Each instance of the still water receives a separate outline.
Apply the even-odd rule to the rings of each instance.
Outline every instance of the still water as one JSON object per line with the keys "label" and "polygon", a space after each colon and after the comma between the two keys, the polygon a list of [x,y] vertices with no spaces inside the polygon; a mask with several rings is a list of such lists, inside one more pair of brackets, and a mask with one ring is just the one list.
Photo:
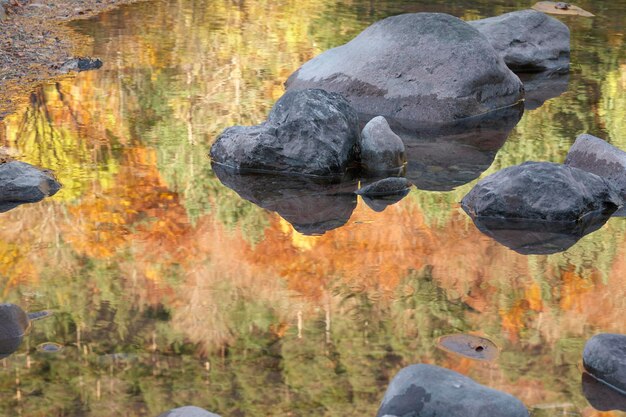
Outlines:
{"label": "still water", "polygon": [[[3,301],[18,304],[28,311],[53,310],[54,316],[33,323],[18,351],[0,361],[0,414],[8,416],[154,416],[176,406],[193,404],[226,416],[374,416],[389,379],[403,366],[420,361],[451,368],[520,398],[535,416],[616,416],[625,414],[595,411],[581,392],[581,352],[586,339],[599,332],[626,332],[626,217],[616,217],[566,251],[548,256],[520,255],[482,234],[457,204],[480,177],[527,160],[562,162],[577,133],[590,132],[626,150],[626,0],[578,2],[597,17],[562,17],[572,32],[572,71],[552,99],[531,104],[505,141],[469,151],[464,141],[448,146],[445,160],[428,146],[422,151],[435,162],[424,162],[415,178],[435,178],[379,213],[359,199],[339,214],[325,218],[333,226],[308,236],[290,216],[261,208],[224,186],[212,171],[207,153],[216,136],[229,125],[260,123],[283,92],[283,81],[301,64],[326,49],[344,43],[374,21],[403,12],[442,11],[470,20],[530,7],[528,1],[363,1],[290,0],[286,1],[154,0],[140,3],[73,25],[92,42],[92,55],[104,60],[104,68],[39,87],[27,106],[0,122],[0,141],[23,161],[54,170],[64,188],[54,197],[0,214],[0,285]],[[493,340],[501,352],[494,362],[478,362],[435,348],[439,336],[454,333],[473,333]],[[296,212],[307,216],[307,204],[295,204]]]}

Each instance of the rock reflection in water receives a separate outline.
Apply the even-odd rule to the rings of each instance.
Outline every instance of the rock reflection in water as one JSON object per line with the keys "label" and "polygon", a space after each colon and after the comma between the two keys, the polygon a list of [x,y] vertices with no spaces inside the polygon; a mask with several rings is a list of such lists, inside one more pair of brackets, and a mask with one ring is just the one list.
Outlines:
{"label": "rock reflection in water", "polygon": [[582,391],[587,400],[594,409],[601,411],[608,411],[615,410],[626,411],[626,395],[623,394],[613,389],[607,385],[599,381],[588,373],[583,372],[582,377]]}
{"label": "rock reflection in water", "polygon": [[298,232],[307,235],[319,235],[342,226],[349,220],[357,204],[357,198],[354,192],[357,188],[357,181],[352,181],[336,183],[299,176],[291,176],[264,174],[241,174],[221,165],[213,163],[212,167],[217,177],[224,185],[238,193],[241,197],[265,209],[277,212],[280,216],[293,225]]}
{"label": "rock reflection in water", "polygon": [[536,220],[479,217],[473,218],[475,225],[481,232],[507,247],[521,254],[527,255],[552,254],[564,251],[576,244],[581,238],[601,228],[611,216],[601,213],[593,213],[576,222],[552,222]]}
{"label": "rock reflection in water", "polygon": [[534,110],[542,106],[546,101],[559,96],[568,90],[569,82],[569,73],[546,72],[535,74],[518,74],[524,85],[525,91],[525,97],[524,106],[526,110]]}
{"label": "rock reflection in water", "polygon": [[20,346],[23,340],[24,336],[30,325],[29,318],[25,311],[18,306],[13,304],[0,304],[0,359],[7,357],[14,353]]}
{"label": "rock reflection in water", "polygon": [[[389,125],[394,132],[403,139],[406,147],[406,177],[419,189],[433,191],[449,191],[472,181],[477,178],[490,167],[498,151],[504,144],[510,133],[519,121],[524,111],[523,103],[498,110],[481,116],[463,119],[453,124],[440,126],[425,126],[409,120],[388,119]],[[363,115],[362,120],[368,120]]]}

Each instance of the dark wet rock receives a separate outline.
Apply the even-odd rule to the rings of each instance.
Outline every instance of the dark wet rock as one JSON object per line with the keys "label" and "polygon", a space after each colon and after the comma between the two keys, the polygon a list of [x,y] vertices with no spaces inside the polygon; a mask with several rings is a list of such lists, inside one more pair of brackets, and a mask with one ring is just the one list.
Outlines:
{"label": "dark wet rock", "polygon": [[583,364],[586,371],[597,379],[626,394],[626,335],[605,333],[596,335],[589,340],[584,347],[583,356]]}
{"label": "dark wet rock", "polygon": [[558,20],[543,13],[533,10],[521,10],[494,17],[468,22],[472,26],[485,35],[491,44],[504,60],[510,69],[516,72],[539,72],[548,70],[565,72],[569,70],[570,46],[570,33],[568,27]]}
{"label": "dark wet rock", "polygon": [[367,172],[399,172],[402,168],[405,162],[405,147],[402,139],[391,130],[388,123],[384,117],[379,116],[372,119],[366,124],[361,133],[361,137],[359,143],[361,166]]}
{"label": "dark wet rock", "polygon": [[24,162],[16,161],[12,161],[0,164],[0,212],[6,211],[24,203],[31,203],[39,201],[48,196],[54,195],[61,187],[54,177],[49,171],[40,169]]}
{"label": "dark wet rock", "polygon": [[520,80],[524,83],[525,95],[524,106],[526,110],[533,110],[542,106],[546,101],[559,96],[567,91],[569,86],[569,73],[551,72],[547,71],[542,73],[529,73],[519,74]]}
{"label": "dark wet rock", "polygon": [[265,209],[277,212],[280,216],[293,225],[298,232],[309,235],[319,235],[342,226],[349,220],[357,204],[357,198],[354,192],[356,188],[356,182],[337,183],[299,176],[293,176],[262,174],[241,174],[233,170],[218,164],[213,164],[213,170],[220,181],[226,186],[232,189],[245,199]]}
{"label": "dark wet rock", "polygon": [[608,385],[598,380],[586,372],[583,372],[582,377],[582,391],[587,400],[594,409],[601,411],[606,411],[617,410],[626,412],[626,394],[621,393]]}
{"label": "dark wet rock", "polygon": [[469,118],[444,126],[425,126],[418,122],[394,119],[387,120],[393,131],[400,136],[405,144],[407,163],[404,175],[419,189],[433,191],[448,191],[474,180],[490,167],[498,151],[504,144],[508,136],[522,116],[524,108],[522,104],[477,117]]}
{"label": "dark wet rock", "polygon": [[16,351],[21,344],[24,336],[30,324],[29,318],[25,311],[18,306],[13,304],[0,304],[0,359],[7,357]]}
{"label": "dark wet rock", "polygon": [[355,192],[357,194],[372,197],[405,194],[407,190],[409,190],[412,184],[405,178],[401,177],[389,177],[364,186]]}
{"label": "dark wet rock", "polygon": [[86,57],[79,57],[77,58],[73,58],[65,62],[60,66],[59,70],[62,72],[80,72],[90,70],[100,69],[104,63],[100,59],[96,58]]}
{"label": "dark wet rock", "polygon": [[440,337],[437,342],[437,347],[448,352],[466,357],[472,359],[484,361],[493,361],[498,357],[499,351],[498,347],[493,342],[486,338],[470,334],[454,334]]}
{"label": "dark wet rock", "polygon": [[473,218],[474,223],[479,230],[499,243],[523,255],[544,255],[562,252],[570,248],[585,236],[601,228],[611,216],[604,213],[599,212],[584,216],[580,221],[553,222],[537,220],[478,217]]}
{"label": "dark wet rock", "polygon": [[556,222],[580,221],[584,216],[597,212],[609,215],[622,205],[622,200],[612,183],[594,174],[569,166],[545,162],[526,162],[522,164],[506,168],[481,180],[462,200],[462,207],[472,217],[488,217],[514,219],[541,220]]}
{"label": "dark wet rock", "polygon": [[377,414],[378,417],[440,416],[451,417],[528,417],[528,411],[520,401],[511,395],[481,385],[469,378],[456,372],[440,367],[423,364],[416,364],[402,369],[394,378],[389,385]]}
{"label": "dark wet rock", "polygon": [[597,137],[587,134],[581,134],[577,138],[574,144],[570,149],[565,160],[566,165],[584,170],[600,176],[609,180],[614,183],[619,190],[622,198],[626,199],[626,152]]}
{"label": "dark wet rock", "polygon": [[278,100],[270,112],[267,121],[257,126],[237,126],[226,129],[217,139],[211,148],[210,155],[213,161],[241,171],[284,173],[324,176],[341,176],[357,158],[357,142],[360,134],[358,118],[354,110],[341,95],[317,89],[288,92]]}
{"label": "dark wet rock", "polygon": [[201,408],[193,406],[183,406],[185,407],[176,408],[161,414],[157,417],[220,417],[219,415],[209,412]]}
{"label": "dark wet rock", "polygon": [[359,113],[431,123],[444,123],[484,113],[515,104],[523,98],[523,86],[517,77],[511,72],[486,39],[475,28],[455,17],[446,14],[428,13],[415,13],[390,17],[373,24],[347,44],[327,51],[307,62],[288,78],[286,85],[290,91],[314,87],[340,93],[352,104]]}

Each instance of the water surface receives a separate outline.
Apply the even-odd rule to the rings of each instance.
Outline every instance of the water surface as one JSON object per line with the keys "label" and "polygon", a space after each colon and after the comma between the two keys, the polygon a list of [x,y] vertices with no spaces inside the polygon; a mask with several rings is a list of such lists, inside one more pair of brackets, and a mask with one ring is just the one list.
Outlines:
{"label": "water surface", "polygon": [[[533,103],[509,135],[475,147],[460,137],[456,144],[444,143],[453,158],[443,161],[435,137],[413,144],[417,154],[433,157],[415,168],[424,183],[399,202],[377,213],[356,196],[342,216],[330,216],[336,228],[314,236],[302,234],[283,216],[249,202],[221,183],[212,170],[206,153],[216,136],[229,125],[260,123],[284,91],[282,82],[305,61],[331,47],[344,43],[377,19],[404,12],[442,11],[470,20],[529,7],[527,1],[284,1],[157,0],[138,3],[73,26],[93,38],[93,54],[105,62],[103,69],[45,85],[33,92],[29,105],[0,122],[0,144],[16,151],[24,161],[55,170],[64,188],[54,197],[0,214],[0,286],[4,301],[18,304],[28,311],[54,310],[54,316],[35,323],[18,351],[0,362],[0,414],[26,416],[154,416],[173,407],[193,404],[226,416],[309,416],[374,415],[390,378],[402,367],[419,361],[448,367],[518,397],[538,416],[619,416],[619,412],[600,414],[584,397],[581,384],[581,352],[586,339],[599,332],[626,332],[626,219],[617,217],[564,252],[539,256],[518,254],[481,233],[457,204],[480,177],[527,160],[562,162],[576,135],[587,131],[626,150],[626,0],[581,1],[578,5],[596,14],[595,18],[563,17],[572,32],[572,71],[559,97]],[[457,333],[481,334],[496,343],[501,353],[494,362],[476,362],[435,348],[440,336]],[[53,341],[64,348],[53,354],[38,351],[36,346]]]}

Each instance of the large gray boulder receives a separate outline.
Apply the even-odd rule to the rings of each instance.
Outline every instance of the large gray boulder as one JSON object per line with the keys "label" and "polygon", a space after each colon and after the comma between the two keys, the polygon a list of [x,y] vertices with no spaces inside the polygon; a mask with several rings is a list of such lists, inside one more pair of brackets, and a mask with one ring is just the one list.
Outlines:
{"label": "large gray boulder", "polygon": [[525,406],[516,398],[508,394],[484,386],[465,376],[453,371],[435,366],[423,364],[416,364],[402,369],[392,380],[386,392],[376,417],[433,417],[437,416],[454,417],[528,417],[528,412]]}
{"label": "large gray boulder", "polygon": [[220,417],[219,415],[209,412],[201,408],[193,406],[183,406],[185,407],[176,408],[161,414],[157,417]]}
{"label": "large gray boulder", "polygon": [[306,63],[290,76],[285,85],[291,91],[314,87],[342,94],[355,108],[359,113],[412,120],[428,123],[443,123],[480,114],[515,104],[523,98],[523,86],[517,76],[512,73],[484,36],[470,25],[455,17],[446,14],[430,13],[415,13],[390,17],[373,24],[345,45],[328,50]]}
{"label": "large gray boulder", "polygon": [[338,94],[316,89],[309,89],[300,91],[290,91],[278,100],[270,112],[267,121],[257,126],[237,126],[226,129],[217,139],[211,148],[210,155],[213,161],[243,172],[249,171],[322,176],[339,176],[345,173],[349,166],[357,162],[357,142],[360,134],[357,114],[344,98]]}
{"label": "large gray boulder", "polygon": [[405,147],[401,138],[393,132],[385,118],[381,116],[377,116],[369,121],[362,130],[359,145],[361,160],[361,166],[367,172],[400,172],[405,162]]}
{"label": "large gray boulder", "polygon": [[587,134],[581,134],[577,138],[574,144],[570,149],[566,157],[565,164],[569,166],[577,168],[593,173],[609,180],[614,183],[619,190],[623,198],[626,199],[626,153],[620,149],[615,147],[603,140],[594,136]]}
{"label": "large gray boulder", "polygon": [[597,175],[569,166],[545,162],[526,162],[522,164],[506,168],[481,180],[462,200],[462,207],[472,217],[488,217],[569,222],[581,220],[585,216],[594,213],[611,214],[624,203],[613,184]]}
{"label": "large gray boulder", "polygon": [[626,394],[626,335],[608,333],[595,335],[586,343],[583,353],[583,364],[586,371],[597,379]]}
{"label": "large gray boulder", "polygon": [[61,187],[50,171],[40,169],[24,162],[16,161],[12,161],[0,164],[0,212],[13,208],[20,204],[37,202],[48,196],[55,194]]}
{"label": "large gray boulder", "polygon": [[522,10],[494,17],[467,22],[485,36],[511,70],[518,72],[529,72],[552,71],[565,72],[569,70],[570,47],[570,32],[567,26],[558,20],[543,13],[533,10]]}

